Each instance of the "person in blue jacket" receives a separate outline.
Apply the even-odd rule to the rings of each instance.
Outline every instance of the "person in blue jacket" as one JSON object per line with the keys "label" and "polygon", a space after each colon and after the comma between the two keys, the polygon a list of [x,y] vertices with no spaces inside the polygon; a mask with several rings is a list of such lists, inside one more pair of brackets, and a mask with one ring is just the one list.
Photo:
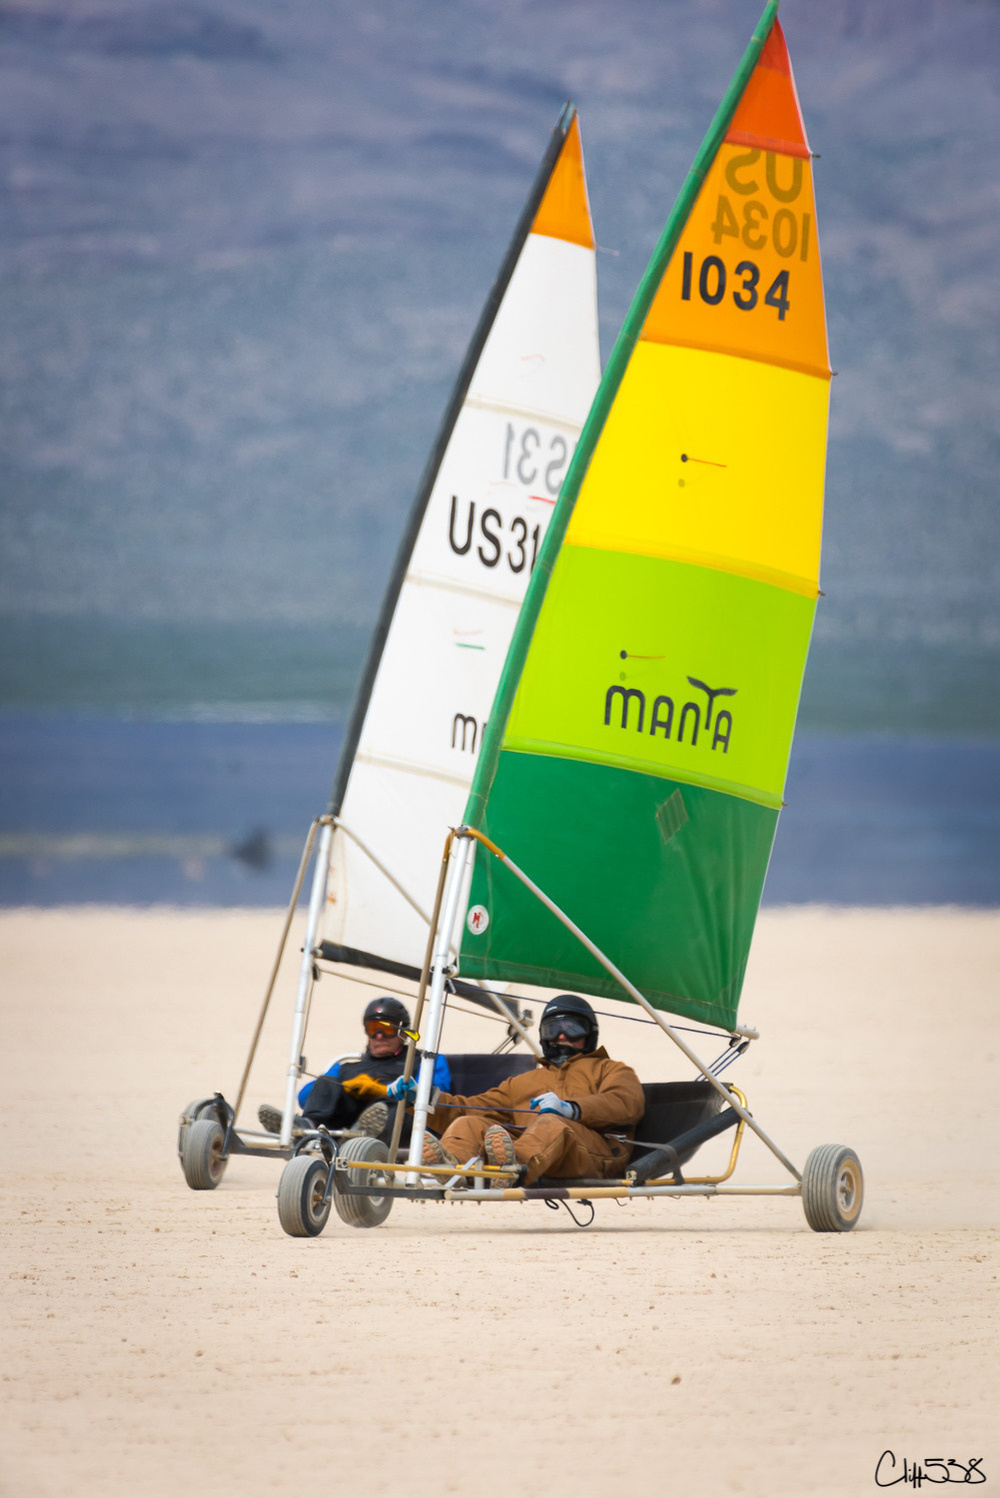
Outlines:
{"label": "person in blue jacket", "polygon": [[[346,1130],[388,1139],[391,1132],[389,1108],[385,1100],[388,1085],[403,1075],[410,1019],[409,1012],[400,1000],[387,995],[371,1000],[362,1014],[367,1046],[359,1058],[335,1062],[324,1075],[304,1085],[297,1097],[303,1113],[295,1119],[295,1128],[314,1128],[322,1124],[329,1129]],[[280,1133],[282,1110],[264,1103],[257,1112],[261,1125],[270,1132]],[[433,1084],[445,1091],[450,1089],[451,1075],[445,1056],[437,1056]]]}

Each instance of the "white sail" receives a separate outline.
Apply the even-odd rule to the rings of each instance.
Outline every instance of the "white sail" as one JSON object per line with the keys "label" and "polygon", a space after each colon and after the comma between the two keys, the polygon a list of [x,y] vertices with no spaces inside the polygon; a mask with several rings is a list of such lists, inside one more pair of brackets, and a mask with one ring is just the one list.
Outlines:
{"label": "white sail", "polygon": [[462,816],[481,738],[526,585],[569,461],[600,378],[594,244],[575,112],[567,107],[558,126],[468,354],[411,518],[344,745],[331,808],[340,824],[333,838],[323,934],[332,944],[414,967],[422,964],[444,833]]}

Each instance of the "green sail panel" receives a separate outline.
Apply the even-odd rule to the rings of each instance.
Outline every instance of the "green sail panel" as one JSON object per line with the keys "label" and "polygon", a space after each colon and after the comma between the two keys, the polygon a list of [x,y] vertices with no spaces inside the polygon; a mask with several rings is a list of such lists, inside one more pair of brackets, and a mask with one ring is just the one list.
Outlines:
{"label": "green sail panel", "polygon": [[[594,763],[502,751],[483,828],[630,978],[657,1008],[726,1026],[733,1022],[777,816],[774,810],[702,787]],[[460,959],[463,977],[511,981],[623,999],[626,994],[552,914],[498,860],[479,853],[474,872],[471,901],[486,908],[492,918],[482,935],[466,934]]]}

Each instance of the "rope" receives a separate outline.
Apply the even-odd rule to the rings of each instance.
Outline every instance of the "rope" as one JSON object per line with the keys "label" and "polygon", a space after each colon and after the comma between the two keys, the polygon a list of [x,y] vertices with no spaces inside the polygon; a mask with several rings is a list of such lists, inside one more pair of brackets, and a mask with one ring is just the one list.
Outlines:
{"label": "rope", "polygon": [[[376,983],[370,978],[355,978],[352,972],[331,972],[330,978],[343,978],[344,983],[361,983],[365,989],[377,989],[381,993],[395,993],[399,998],[412,1000],[416,996],[407,989],[394,989],[391,983]],[[448,1004],[455,995],[445,995],[445,1002],[459,1014],[468,1014],[477,1020],[491,1020],[498,1025],[506,1025],[506,1020],[500,1019],[499,1014],[491,1014],[489,1010],[460,1010],[457,1005]],[[503,998],[510,998],[510,995],[503,995]],[[327,972],[325,968],[319,971]]]}
{"label": "rope", "polygon": [[562,1207],[566,1209],[576,1227],[583,1229],[589,1228],[595,1219],[595,1209],[593,1203],[588,1200],[582,1198],[578,1200],[578,1206],[589,1208],[590,1216],[585,1223],[577,1218],[569,1202],[565,1199],[553,1200],[548,1198],[544,1202],[545,1206],[557,1211]]}
{"label": "rope", "polygon": [[[388,984],[381,984],[357,977],[350,973],[337,972],[330,975],[352,982],[378,989],[382,992],[395,994],[403,998],[413,999],[413,993]],[[647,1025],[657,1025],[655,1021],[644,1016],[619,1014],[594,1010],[595,1014],[603,1018]],[[715,1036],[729,1034],[726,1030],[702,1028],[675,1024],[671,1028],[693,1034]],[[543,1001],[520,994],[508,992],[500,996],[515,1001],[519,1004],[540,1005]],[[457,1010],[475,1017],[500,1018],[477,1010]]]}

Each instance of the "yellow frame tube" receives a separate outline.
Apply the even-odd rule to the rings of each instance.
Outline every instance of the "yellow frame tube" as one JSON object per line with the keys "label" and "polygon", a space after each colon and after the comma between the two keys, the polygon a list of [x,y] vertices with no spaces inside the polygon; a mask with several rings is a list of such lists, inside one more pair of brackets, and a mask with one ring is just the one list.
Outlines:
{"label": "yellow frame tube", "polygon": [[[727,1168],[723,1175],[698,1177],[684,1176],[684,1183],[690,1185],[715,1185],[723,1183],[731,1177],[735,1169],[745,1128],[742,1118],[737,1127]],[[743,1108],[747,1108],[746,1096],[736,1087],[730,1086],[729,1090],[734,1094]],[[669,1184],[671,1177],[659,1177],[643,1182],[646,1186]]]}

